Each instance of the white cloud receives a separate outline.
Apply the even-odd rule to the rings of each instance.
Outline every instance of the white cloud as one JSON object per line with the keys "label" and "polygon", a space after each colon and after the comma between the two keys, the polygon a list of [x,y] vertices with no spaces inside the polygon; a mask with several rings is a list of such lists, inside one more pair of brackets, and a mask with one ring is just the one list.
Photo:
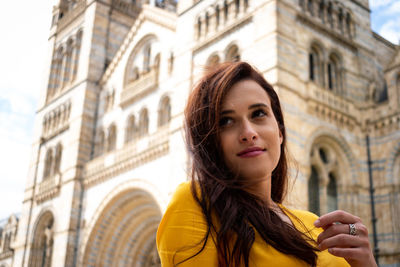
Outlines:
{"label": "white cloud", "polygon": [[370,9],[375,9],[383,7],[388,6],[396,2],[398,0],[371,0],[369,1],[370,7]]}
{"label": "white cloud", "polygon": [[396,17],[398,18],[389,21],[384,24],[383,24],[378,33],[386,39],[393,43],[398,44],[399,44],[400,38],[400,17]]}

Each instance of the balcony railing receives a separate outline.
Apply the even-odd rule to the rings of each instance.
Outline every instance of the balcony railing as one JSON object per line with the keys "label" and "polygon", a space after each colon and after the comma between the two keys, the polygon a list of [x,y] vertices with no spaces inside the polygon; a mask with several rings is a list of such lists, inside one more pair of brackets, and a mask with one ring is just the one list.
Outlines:
{"label": "balcony railing", "polygon": [[132,103],[137,99],[149,93],[157,87],[158,83],[158,72],[156,68],[153,68],[151,71],[145,74],[138,79],[131,82],[126,85],[121,94],[121,106],[126,106]]}
{"label": "balcony railing", "polygon": [[46,178],[41,182],[37,188],[36,193],[36,201],[38,202],[42,202],[48,199],[53,197],[59,192],[61,179],[61,175],[58,173],[50,177]]}
{"label": "balcony railing", "polygon": [[113,151],[94,159],[86,164],[84,171],[84,180],[85,186],[90,186],[97,183],[144,164],[160,157],[168,153],[169,149],[169,140],[170,132],[168,127],[164,127],[152,135],[143,137],[125,144],[123,148]]}
{"label": "balcony railing", "polygon": [[318,102],[318,103],[340,112],[343,112],[349,114],[354,114],[356,111],[354,104],[350,101],[341,96],[334,93],[311,82],[307,83],[307,94],[309,99]]}

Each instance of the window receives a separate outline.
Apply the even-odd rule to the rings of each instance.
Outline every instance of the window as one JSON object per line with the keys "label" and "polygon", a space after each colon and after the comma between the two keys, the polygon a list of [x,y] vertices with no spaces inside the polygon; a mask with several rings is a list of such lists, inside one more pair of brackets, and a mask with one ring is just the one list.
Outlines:
{"label": "window", "polygon": [[140,112],[139,127],[139,136],[141,136],[141,137],[147,134],[148,134],[148,127],[149,121],[148,116],[148,112],[146,108],[145,108]]}
{"label": "window", "polygon": [[205,14],[205,32],[207,35],[209,28],[209,15],[207,11]]}
{"label": "window", "polygon": [[216,28],[218,28],[220,21],[220,10],[218,4],[215,8],[215,13],[216,19],[215,17],[216,21]]}
{"label": "window", "polygon": [[199,17],[197,22],[197,26],[198,38],[202,37],[201,36],[202,26],[201,18]]}
{"label": "window", "polygon": [[60,168],[62,155],[62,145],[60,144],[58,144],[56,148],[55,156],[54,173],[55,174],[59,173],[60,172]]}
{"label": "window", "polygon": [[337,92],[339,90],[340,86],[340,78],[339,71],[338,60],[336,56],[335,55],[331,55],[329,58],[328,65],[327,63],[328,79],[328,88],[329,90]]}
{"label": "window", "polygon": [[126,131],[125,143],[127,143],[133,140],[135,136],[136,127],[135,122],[135,117],[134,115],[130,115],[128,118],[127,122]]}
{"label": "window", "polygon": [[240,61],[240,56],[238,47],[236,45],[232,45],[227,51],[226,56],[226,61],[231,61],[233,62]]}
{"label": "window", "polygon": [[321,54],[321,50],[317,45],[313,45],[309,54],[309,79],[317,84],[321,86],[323,86],[323,77],[322,62],[321,58],[322,58]]}
{"label": "window", "polygon": [[158,113],[158,126],[162,126],[167,124],[170,121],[171,117],[171,108],[170,101],[169,97],[165,97],[161,100]]}
{"label": "window", "polygon": [[329,173],[329,181],[327,187],[327,198],[328,212],[330,212],[338,209],[338,201],[337,188],[336,179],[333,173]]}
{"label": "window", "polygon": [[311,175],[308,182],[308,200],[309,204],[308,207],[309,211],[310,211],[318,215],[320,215],[320,196],[319,189],[319,176],[315,167],[313,166],[312,165],[311,174]]}
{"label": "window", "polygon": [[229,9],[227,1],[225,0],[224,3],[224,16],[225,22],[227,20],[228,16]]}
{"label": "window", "polygon": [[311,173],[308,182],[308,190],[309,210],[319,215],[330,212],[339,208],[338,199],[338,181],[336,173],[340,173],[343,175],[341,164],[339,164],[339,158],[337,154],[330,145],[320,144],[315,144],[312,149],[310,158],[311,168]]}
{"label": "window", "polygon": [[212,56],[208,58],[206,65],[210,67],[213,66],[214,66],[220,63],[220,59],[218,55],[215,54],[213,55]]}
{"label": "window", "polygon": [[54,216],[49,212],[47,212],[41,216],[38,222],[34,231],[33,236],[32,244],[30,248],[29,258],[29,262],[28,266],[42,266],[47,267],[51,266],[52,257],[54,240],[53,238],[54,234]]}
{"label": "window", "polygon": [[53,163],[53,153],[52,149],[48,149],[46,153],[45,160],[44,172],[43,179],[45,179],[52,175]]}

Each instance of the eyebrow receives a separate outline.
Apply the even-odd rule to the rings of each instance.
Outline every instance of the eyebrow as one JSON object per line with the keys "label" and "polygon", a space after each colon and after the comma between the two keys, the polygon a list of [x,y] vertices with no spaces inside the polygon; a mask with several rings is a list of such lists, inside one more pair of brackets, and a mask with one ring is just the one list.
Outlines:
{"label": "eyebrow", "polygon": [[[268,109],[268,105],[267,105],[263,103],[255,103],[257,104],[253,104],[248,107],[249,111],[251,109],[253,109],[261,107],[267,107]],[[225,115],[227,114],[234,113],[234,110],[223,110],[221,113],[221,115]]]}

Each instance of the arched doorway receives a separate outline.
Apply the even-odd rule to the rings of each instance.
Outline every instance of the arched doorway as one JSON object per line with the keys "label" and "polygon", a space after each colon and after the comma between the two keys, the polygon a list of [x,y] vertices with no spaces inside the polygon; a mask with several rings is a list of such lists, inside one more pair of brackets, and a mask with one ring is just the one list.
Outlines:
{"label": "arched doorway", "polygon": [[154,198],[146,191],[139,189],[132,189],[120,193],[109,202],[101,213],[93,227],[90,234],[85,251],[83,261],[83,266],[131,266],[150,267],[161,266],[156,249],[156,231],[162,215],[160,210]]}
{"label": "arched doorway", "polygon": [[29,267],[50,267],[51,265],[53,250],[54,223],[54,218],[53,214],[49,211],[47,211],[39,217],[38,221],[36,225],[32,242],[29,259]]}

